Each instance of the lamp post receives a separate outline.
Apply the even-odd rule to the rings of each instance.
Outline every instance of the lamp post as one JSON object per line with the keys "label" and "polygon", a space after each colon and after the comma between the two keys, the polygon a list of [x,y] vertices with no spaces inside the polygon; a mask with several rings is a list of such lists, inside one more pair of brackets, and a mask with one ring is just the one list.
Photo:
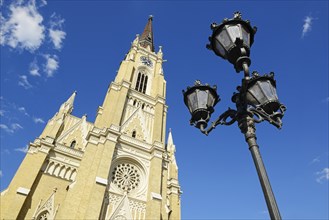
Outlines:
{"label": "lamp post", "polygon": [[232,101],[236,106],[236,110],[230,108],[222,114],[207,128],[211,115],[214,111],[214,106],[221,100],[214,85],[212,88],[208,84],[202,85],[200,81],[196,81],[192,87],[187,87],[186,91],[183,90],[184,102],[188,109],[191,115],[190,123],[207,136],[217,125],[230,125],[237,121],[239,128],[244,135],[253,159],[261,185],[271,219],[281,220],[280,213],[260,154],[259,147],[256,141],[256,134],[255,123],[259,123],[265,120],[277,127],[281,129],[282,124],[281,120],[287,107],[279,102],[276,90],[276,83],[273,72],[261,76],[255,70],[250,76],[249,67],[251,63],[250,57],[250,49],[253,43],[255,34],[257,30],[256,27],[251,27],[249,20],[242,20],[240,12],[235,12],[233,19],[224,19],[221,24],[212,23],[211,26],[213,33],[209,38],[210,43],[207,48],[214,51],[214,53],[233,64],[236,72],[244,71],[244,75],[241,85],[237,87],[237,92],[233,94]]}

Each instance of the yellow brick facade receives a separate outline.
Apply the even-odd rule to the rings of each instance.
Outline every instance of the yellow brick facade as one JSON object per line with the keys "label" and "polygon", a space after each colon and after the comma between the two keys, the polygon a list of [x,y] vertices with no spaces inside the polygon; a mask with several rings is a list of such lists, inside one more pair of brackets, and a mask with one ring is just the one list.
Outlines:
{"label": "yellow brick facade", "polygon": [[125,58],[122,62],[114,81],[110,84],[102,105],[98,107],[95,122],[88,122],[86,116],[79,118],[72,115],[74,100],[77,93],[75,92],[61,105],[59,110],[48,122],[41,135],[29,145],[29,150],[7,189],[1,192],[1,219],[157,219],[180,219],[180,186],[178,180],[178,169],[175,157],[175,146],[170,132],[166,141],[166,118],[167,114],[166,95],[166,83],[162,67],[163,59],[162,47],[155,53],[153,42],[152,18],[150,17],[141,36],[137,36]]}

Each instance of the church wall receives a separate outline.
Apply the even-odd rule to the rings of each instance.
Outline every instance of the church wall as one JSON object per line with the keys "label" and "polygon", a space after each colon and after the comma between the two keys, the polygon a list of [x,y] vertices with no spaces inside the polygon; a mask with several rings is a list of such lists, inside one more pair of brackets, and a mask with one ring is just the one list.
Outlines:
{"label": "church wall", "polygon": [[58,204],[63,204],[64,199],[67,193],[67,188],[70,183],[71,185],[71,182],[67,180],[61,179],[57,177],[52,176],[48,174],[42,173],[40,172],[40,178],[35,184],[33,187],[34,189],[30,196],[28,197],[23,206],[19,216],[19,219],[32,219],[32,218],[36,211],[40,202],[41,199],[42,201],[40,205],[44,204],[54,191],[55,187],[57,189],[55,195],[55,206],[56,208]]}

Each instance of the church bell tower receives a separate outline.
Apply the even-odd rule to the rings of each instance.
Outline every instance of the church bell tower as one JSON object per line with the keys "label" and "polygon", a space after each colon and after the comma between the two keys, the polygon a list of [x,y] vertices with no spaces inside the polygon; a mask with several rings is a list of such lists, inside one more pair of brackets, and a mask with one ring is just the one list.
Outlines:
{"label": "church bell tower", "polygon": [[74,100],[77,93],[73,93],[67,101],[63,103],[58,111],[48,122],[40,137],[30,144],[28,152],[8,188],[1,193],[1,219],[157,219],[180,219],[180,196],[181,192],[178,180],[178,169],[175,157],[176,148],[174,144],[171,130],[166,140],[166,119],[167,115],[166,94],[166,83],[162,66],[163,62],[163,54],[161,46],[156,53],[154,47],[152,24],[153,18],[150,16],[142,34],[136,36],[127,55],[121,63],[115,79],[109,86],[102,105],[98,107],[95,122],[88,122],[86,116],[79,118],[72,115]]}

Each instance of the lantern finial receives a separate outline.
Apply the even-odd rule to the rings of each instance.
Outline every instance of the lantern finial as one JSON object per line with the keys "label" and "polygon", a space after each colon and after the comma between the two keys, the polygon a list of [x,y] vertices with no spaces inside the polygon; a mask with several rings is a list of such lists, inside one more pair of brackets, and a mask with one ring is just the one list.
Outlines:
{"label": "lantern finial", "polygon": [[242,15],[239,11],[235,11],[237,12],[234,12],[234,19],[242,19]]}

